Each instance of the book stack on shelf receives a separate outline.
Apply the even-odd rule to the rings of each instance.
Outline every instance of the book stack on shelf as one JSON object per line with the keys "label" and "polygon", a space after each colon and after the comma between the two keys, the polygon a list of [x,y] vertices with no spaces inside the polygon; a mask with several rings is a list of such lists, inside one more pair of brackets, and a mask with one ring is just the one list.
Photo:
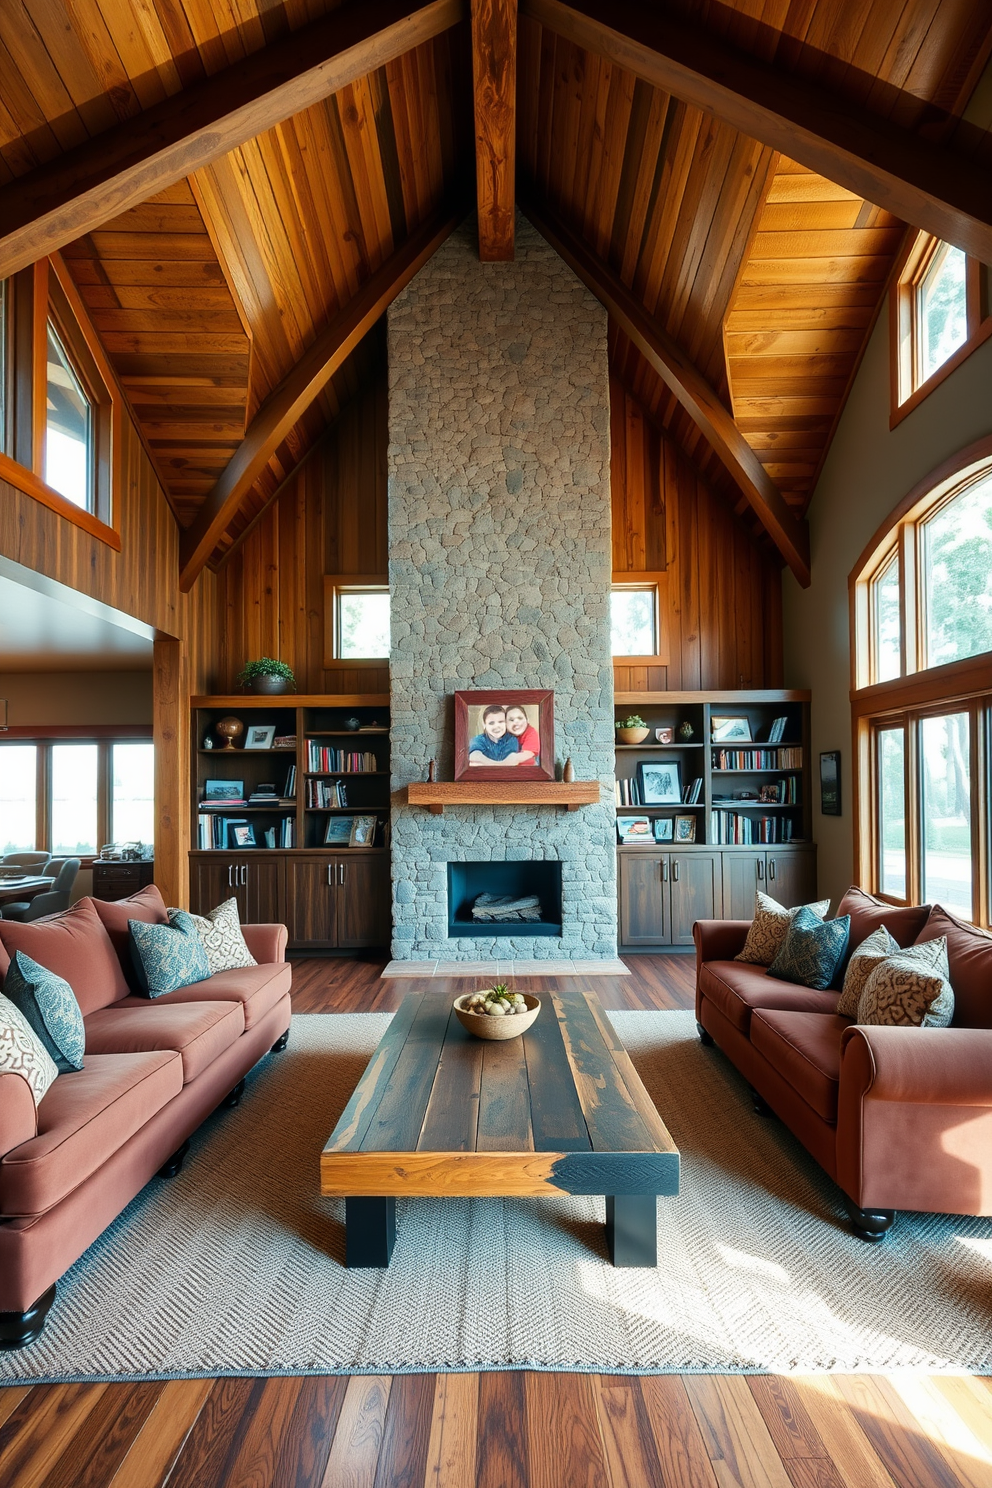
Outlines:
{"label": "book stack on shelf", "polygon": [[313,774],[368,773],[376,773],[378,769],[377,757],[374,753],[367,751],[357,752],[321,745],[312,739],[306,739],[307,759],[307,772]]}
{"label": "book stack on shelf", "polygon": [[765,816],[755,817],[735,810],[719,809],[712,812],[711,841],[716,845],[732,845],[743,846],[787,843],[793,839],[794,824],[792,819]]}

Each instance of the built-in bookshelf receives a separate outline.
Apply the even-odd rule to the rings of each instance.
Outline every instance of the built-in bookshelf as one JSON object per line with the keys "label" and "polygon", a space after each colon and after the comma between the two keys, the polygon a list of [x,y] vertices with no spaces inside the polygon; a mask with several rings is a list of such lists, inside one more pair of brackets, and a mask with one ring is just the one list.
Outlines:
{"label": "built-in bookshelf", "polygon": [[617,722],[637,713],[649,731],[642,742],[616,744],[616,807],[619,843],[626,848],[659,847],[758,847],[810,841],[809,694],[782,689],[748,692],[619,694],[615,702]]}

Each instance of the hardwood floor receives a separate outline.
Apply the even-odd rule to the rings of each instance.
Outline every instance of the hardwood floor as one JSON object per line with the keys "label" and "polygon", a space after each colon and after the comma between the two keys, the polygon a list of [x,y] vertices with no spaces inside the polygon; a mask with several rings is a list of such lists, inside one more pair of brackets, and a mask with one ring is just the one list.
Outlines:
{"label": "hardwood floor", "polygon": [[[992,1488],[992,1380],[965,1376],[685,1376],[637,1377],[509,1372],[481,1374],[245,1379],[0,1388],[0,1483],[5,1488],[285,1488],[953,1488]],[[328,958],[296,961],[294,1003],[298,1012],[390,1011],[409,984],[378,979],[384,961]],[[607,1008],[682,1008],[692,1006],[693,957],[630,957],[632,977],[603,980],[599,990]]]}

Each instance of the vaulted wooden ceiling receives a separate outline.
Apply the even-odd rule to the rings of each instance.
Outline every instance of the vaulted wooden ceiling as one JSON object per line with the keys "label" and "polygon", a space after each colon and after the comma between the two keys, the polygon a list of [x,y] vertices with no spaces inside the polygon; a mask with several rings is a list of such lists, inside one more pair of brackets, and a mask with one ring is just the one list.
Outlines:
{"label": "vaulted wooden ceiling", "polygon": [[[480,158],[480,221],[510,252],[514,178],[522,206],[565,247],[610,308],[612,370],[706,477],[789,555],[905,230],[941,221],[988,242],[992,197],[977,174],[992,158],[986,120],[965,113],[992,52],[992,6],[970,0],[689,0],[652,5],[618,0],[518,0],[491,0],[367,1],[281,0],[21,0],[0,6],[0,245],[62,247],[188,537],[189,562],[219,561],[256,518],[366,374],[361,332],[471,201],[475,152]],[[89,216],[72,210],[88,189]]]}

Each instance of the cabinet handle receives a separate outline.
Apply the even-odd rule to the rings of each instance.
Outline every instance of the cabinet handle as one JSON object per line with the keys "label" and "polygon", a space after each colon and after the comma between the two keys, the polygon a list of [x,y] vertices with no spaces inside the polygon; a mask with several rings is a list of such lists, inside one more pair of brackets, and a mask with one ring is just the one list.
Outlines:
{"label": "cabinet handle", "polygon": [[760,881],[764,879],[764,863],[760,858],[756,860],[756,871],[757,879]]}
{"label": "cabinet handle", "polygon": [[339,865],[339,881],[342,886],[345,884],[346,878],[346,868],[343,863]]}
{"label": "cabinet handle", "polygon": [[768,859],[768,876],[770,880],[774,881],[775,877],[775,859]]}
{"label": "cabinet handle", "polygon": [[673,877],[676,882],[679,881],[679,863],[677,859],[672,864]]}
{"label": "cabinet handle", "polygon": [[332,865],[328,863],[326,873],[327,871],[327,885],[332,887]]}
{"label": "cabinet handle", "polygon": [[229,864],[228,867],[228,884],[229,888],[233,887],[232,880],[232,875],[233,865]]}
{"label": "cabinet handle", "polygon": [[247,876],[248,872],[247,865],[241,865],[241,884],[243,887],[247,887]]}
{"label": "cabinet handle", "polygon": [[669,876],[669,866],[668,859],[662,859],[661,866],[662,878],[663,882],[668,882]]}

